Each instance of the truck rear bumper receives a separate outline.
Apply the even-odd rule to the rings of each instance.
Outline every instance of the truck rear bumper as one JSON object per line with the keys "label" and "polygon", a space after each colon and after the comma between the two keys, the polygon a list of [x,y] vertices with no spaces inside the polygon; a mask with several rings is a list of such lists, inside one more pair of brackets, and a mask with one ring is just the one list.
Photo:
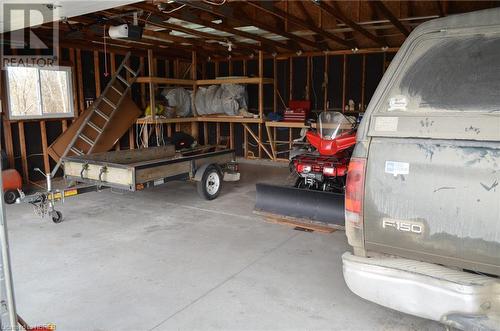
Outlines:
{"label": "truck rear bumper", "polygon": [[435,320],[460,329],[478,328],[482,330],[495,330],[500,329],[500,280],[495,278],[460,271],[429,263],[388,256],[370,258],[355,256],[347,252],[342,255],[344,278],[349,288],[360,297],[395,310],[429,319]]}

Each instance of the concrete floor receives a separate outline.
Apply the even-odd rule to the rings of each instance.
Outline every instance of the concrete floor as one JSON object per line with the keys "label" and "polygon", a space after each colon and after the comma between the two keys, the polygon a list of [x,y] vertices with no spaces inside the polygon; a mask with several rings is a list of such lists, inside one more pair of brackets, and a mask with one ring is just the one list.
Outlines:
{"label": "concrete floor", "polygon": [[285,168],[242,165],[242,180],[238,183],[227,183],[218,199],[210,202],[199,199],[193,183],[173,183],[134,194],[105,191],[68,199],[62,209],[66,219],[61,225],[35,217],[29,205],[10,205],[7,210],[18,312],[32,324],[53,322],[61,330],[169,330],[173,329],[282,330],[304,329],[341,330],[444,330],[439,324],[396,312],[366,301],[351,293],[345,284],[342,275],[341,254],[348,249],[344,231],[328,234],[300,232],[286,226],[267,223],[252,213],[256,181],[284,182],[288,172]]}

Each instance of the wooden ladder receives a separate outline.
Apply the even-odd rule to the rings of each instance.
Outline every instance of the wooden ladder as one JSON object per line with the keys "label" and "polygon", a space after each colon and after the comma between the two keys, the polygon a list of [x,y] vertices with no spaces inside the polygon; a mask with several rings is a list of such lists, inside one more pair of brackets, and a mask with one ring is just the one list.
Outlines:
{"label": "wooden ladder", "polygon": [[[61,156],[51,174],[55,175],[62,162],[63,158],[69,154],[80,155],[84,155],[92,153],[102,134],[110,124],[110,121],[125,97],[129,93],[131,86],[136,80],[139,73],[142,69],[141,64],[136,72],[126,64],[130,58],[131,54],[129,51],[111,78],[106,87],[99,97],[94,101],[89,112]],[[126,77],[127,71],[131,76],[128,81]],[[79,148],[76,146],[78,141]]]}

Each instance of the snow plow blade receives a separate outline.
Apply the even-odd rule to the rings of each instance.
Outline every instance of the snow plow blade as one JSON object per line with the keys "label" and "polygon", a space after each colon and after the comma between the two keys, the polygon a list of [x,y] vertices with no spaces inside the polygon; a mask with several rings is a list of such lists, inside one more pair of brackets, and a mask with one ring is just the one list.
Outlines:
{"label": "snow plow blade", "polygon": [[260,183],[256,183],[256,200],[255,211],[291,217],[296,218],[322,222],[339,226],[344,226],[345,219],[344,208],[344,195],[336,193],[318,191],[302,189],[292,187],[271,185]]}

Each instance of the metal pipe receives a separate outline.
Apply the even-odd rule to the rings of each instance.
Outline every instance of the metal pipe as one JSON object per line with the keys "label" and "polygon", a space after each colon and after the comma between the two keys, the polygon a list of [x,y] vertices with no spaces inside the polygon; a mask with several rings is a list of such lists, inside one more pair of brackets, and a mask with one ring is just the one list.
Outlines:
{"label": "metal pipe", "polygon": [[[0,199],[0,240],[2,263],[2,268],[5,285],[5,297],[7,305],[9,325],[1,325],[2,330],[17,330],[17,316],[15,304],[13,283],[10,259],[7,225],[4,202],[2,197]],[[0,165],[0,187],[3,187],[2,171]],[[2,294],[2,300],[5,298]]]}

